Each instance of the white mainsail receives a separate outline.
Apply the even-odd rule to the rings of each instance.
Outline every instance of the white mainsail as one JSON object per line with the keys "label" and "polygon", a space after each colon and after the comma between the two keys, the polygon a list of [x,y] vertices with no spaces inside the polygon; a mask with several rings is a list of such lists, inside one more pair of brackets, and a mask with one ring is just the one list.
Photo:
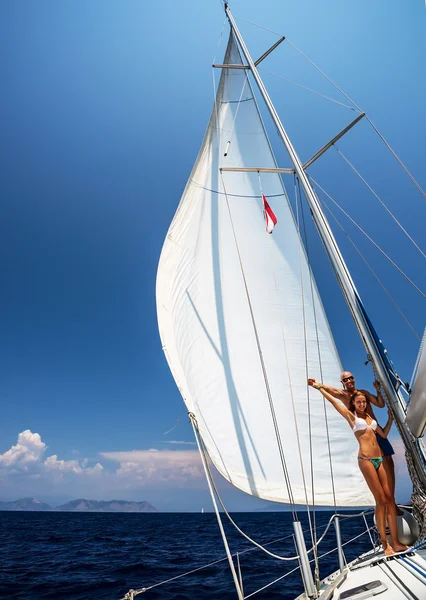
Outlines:
{"label": "white mainsail", "polygon": [[[157,277],[157,309],[161,340],[171,370],[189,411],[195,415],[200,433],[212,462],[222,475],[241,490],[267,500],[324,505],[355,506],[371,504],[372,498],[357,465],[358,444],[343,418],[315,392],[308,392],[306,381],[308,374],[338,387],[341,364],[279,174],[262,175],[263,191],[278,219],[273,235],[266,233],[258,173],[220,172],[223,167],[276,167],[246,72],[241,69],[223,69],[215,104],[202,146],[163,246]],[[231,32],[224,64],[242,64],[241,57]],[[281,457],[278,447],[278,436],[283,450]],[[277,418],[274,426],[271,404]]]}
{"label": "white mainsail", "polygon": [[409,402],[406,415],[406,420],[414,437],[418,438],[423,436],[426,428],[426,329],[423,336],[411,384],[412,391]]}

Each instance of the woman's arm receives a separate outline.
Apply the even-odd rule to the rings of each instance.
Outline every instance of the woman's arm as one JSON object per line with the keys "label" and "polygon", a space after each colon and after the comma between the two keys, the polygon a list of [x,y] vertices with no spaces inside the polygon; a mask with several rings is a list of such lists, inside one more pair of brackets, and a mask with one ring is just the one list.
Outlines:
{"label": "woman's arm", "polygon": [[355,418],[352,412],[347,409],[344,405],[327,391],[322,384],[320,384],[314,380],[308,378],[308,384],[318,390],[333,406],[348,422],[352,426],[355,421]]}
{"label": "woman's arm", "polygon": [[314,387],[321,385],[325,390],[327,392],[333,396],[333,397],[338,399],[342,401],[345,405],[345,407],[348,400],[343,390],[321,383],[317,381],[313,378],[309,378],[308,380],[308,384]]}
{"label": "woman's arm", "polygon": [[388,409],[388,420],[384,428],[383,428],[378,425],[376,431],[380,437],[385,438],[387,437],[391,428],[393,421],[393,416],[390,409]]}

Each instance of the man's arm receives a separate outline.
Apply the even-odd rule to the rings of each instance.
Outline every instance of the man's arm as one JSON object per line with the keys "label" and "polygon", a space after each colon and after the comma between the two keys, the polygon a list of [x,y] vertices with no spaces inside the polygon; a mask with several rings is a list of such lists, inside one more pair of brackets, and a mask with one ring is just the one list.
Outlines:
{"label": "man's arm", "polygon": [[320,383],[312,378],[308,378],[308,384],[312,386],[316,386],[321,385],[326,392],[344,403],[347,408],[348,399],[344,391],[340,389]]}
{"label": "man's arm", "polygon": [[360,390],[366,397],[369,402],[382,409],[385,405],[385,403],[380,391],[380,382],[376,380],[372,383],[377,392],[377,397],[366,390]]}
{"label": "man's arm", "polygon": [[382,428],[378,425],[376,430],[380,437],[385,438],[387,437],[391,428],[393,421],[393,417],[391,412],[389,408],[388,410],[388,420],[384,428]]}
{"label": "man's arm", "polygon": [[308,384],[318,390],[334,407],[347,421],[352,428],[355,421],[355,417],[353,413],[346,408],[344,404],[337,400],[333,395],[326,391],[326,387],[330,387],[319,383],[309,377]]}

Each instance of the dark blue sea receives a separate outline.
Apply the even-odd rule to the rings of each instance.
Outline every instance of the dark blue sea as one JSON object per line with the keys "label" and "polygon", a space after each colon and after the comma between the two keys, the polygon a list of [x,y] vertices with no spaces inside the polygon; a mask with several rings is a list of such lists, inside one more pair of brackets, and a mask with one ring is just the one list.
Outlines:
{"label": "dark blue sea", "polygon": [[[128,514],[120,513],[0,512],[0,598],[6,600],[37,600],[41,599],[70,600],[119,600],[131,588],[147,587],[222,558],[225,554],[215,515],[211,513],[198,514],[178,513]],[[137,597],[146,600],[201,600],[206,599],[235,600],[236,595],[228,563],[224,560],[216,564],[143,593]],[[285,563],[267,556],[258,549],[240,555],[245,596],[296,567],[297,562]],[[233,518],[241,529],[262,544],[293,533],[291,513],[274,513],[233,513]],[[254,597],[260,600],[292,600],[303,591],[297,571]],[[365,530],[363,519],[341,519],[342,541],[350,539]],[[367,534],[345,548],[347,561],[372,547]],[[231,552],[242,552],[252,546],[227,525]],[[321,578],[338,568],[336,552],[320,560]],[[295,555],[292,537],[282,541],[268,547],[277,554]],[[320,555],[336,547],[334,526],[320,547]],[[328,512],[316,512],[317,530],[322,530],[332,514]],[[305,512],[300,517],[304,530],[308,527]]]}

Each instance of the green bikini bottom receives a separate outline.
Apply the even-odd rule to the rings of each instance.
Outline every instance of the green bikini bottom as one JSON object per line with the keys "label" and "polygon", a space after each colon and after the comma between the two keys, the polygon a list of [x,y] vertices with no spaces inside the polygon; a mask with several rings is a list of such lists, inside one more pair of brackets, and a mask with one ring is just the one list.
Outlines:
{"label": "green bikini bottom", "polygon": [[358,459],[364,460],[368,460],[372,463],[376,470],[378,469],[380,465],[383,461],[383,457],[367,458],[369,457],[358,456]]}

